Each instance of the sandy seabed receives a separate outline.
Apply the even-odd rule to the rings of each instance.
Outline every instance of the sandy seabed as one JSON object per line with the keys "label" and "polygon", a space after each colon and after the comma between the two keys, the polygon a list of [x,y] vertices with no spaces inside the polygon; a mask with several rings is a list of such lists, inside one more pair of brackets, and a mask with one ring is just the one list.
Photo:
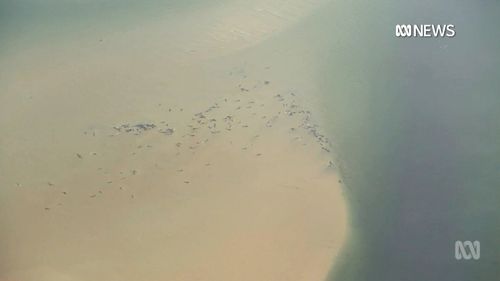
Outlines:
{"label": "sandy seabed", "polygon": [[[306,90],[314,88],[313,74],[299,76],[287,67],[287,60],[273,60],[270,50],[279,49],[279,41],[271,39],[301,23],[320,3],[297,1],[288,4],[291,9],[280,10],[280,1],[267,1],[255,6],[239,3],[183,18],[186,23],[151,22],[119,34],[100,34],[91,40],[87,37],[65,42],[58,47],[29,47],[8,58],[3,58],[0,124],[3,134],[1,139],[0,242],[0,280],[42,281],[77,280],[284,280],[322,280],[330,269],[346,238],[347,218],[341,183],[332,158],[332,144],[322,131],[320,117],[314,114],[314,103]],[[298,65],[306,73],[311,67]]]}

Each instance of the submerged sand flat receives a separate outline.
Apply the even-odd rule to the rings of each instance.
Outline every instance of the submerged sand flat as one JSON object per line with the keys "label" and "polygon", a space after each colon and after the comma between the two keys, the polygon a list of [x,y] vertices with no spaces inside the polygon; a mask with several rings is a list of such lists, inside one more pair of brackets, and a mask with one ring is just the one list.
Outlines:
{"label": "submerged sand flat", "polygon": [[[174,51],[183,44],[182,38],[154,32],[161,29],[168,33],[176,27],[151,22],[128,33],[106,37],[97,43],[67,42],[56,48],[29,48],[17,57],[7,58],[1,69],[2,85],[0,125],[4,133],[1,138],[0,243],[0,280],[322,280],[328,272],[346,237],[346,210],[339,178],[332,160],[332,141],[325,137],[319,117],[314,114],[314,100],[306,90],[314,88],[310,75],[296,76],[283,59],[275,60],[269,50],[280,47],[280,41],[263,41],[300,22],[302,5],[314,7],[314,2],[297,2],[296,10],[280,10],[277,1],[267,5],[260,16],[265,19],[268,13],[285,20],[258,20],[255,8],[241,3],[207,12],[203,16],[225,19],[207,26],[213,32],[205,33],[196,22],[181,25],[186,31],[182,36],[204,53]],[[232,47],[229,39],[224,38],[226,22],[248,33]],[[297,67],[302,62],[296,61],[293,68],[307,70],[312,66]],[[206,41],[203,36],[217,38]]]}

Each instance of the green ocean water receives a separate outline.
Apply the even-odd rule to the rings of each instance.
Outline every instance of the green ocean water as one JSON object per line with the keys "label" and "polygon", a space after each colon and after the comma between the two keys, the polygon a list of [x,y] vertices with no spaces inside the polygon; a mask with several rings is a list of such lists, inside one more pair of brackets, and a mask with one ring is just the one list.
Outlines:
{"label": "green ocean water", "polygon": [[[371,3],[355,1],[331,5],[329,9],[324,9],[320,25],[326,29],[316,28],[322,51],[326,58],[323,65],[322,94],[325,102],[324,115],[328,122],[331,136],[336,142],[342,174],[345,180],[351,214],[351,237],[341,256],[341,260],[332,271],[330,280],[373,280],[377,281],[402,280],[498,280],[500,271],[500,1],[382,1]],[[395,24],[455,24],[457,33],[454,38],[439,39],[419,38],[408,39],[396,38],[394,34]],[[481,244],[481,258],[476,261],[457,261],[454,255],[455,240],[478,240]]]}
{"label": "green ocean water", "polygon": [[[497,280],[500,275],[500,2],[494,0],[474,1],[404,1],[384,0],[376,1],[333,1],[287,35],[311,43],[309,59],[316,60],[323,115],[330,137],[334,141],[341,173],[344,180],[351,218],[351,234],[338,262],[332,268],[329,279],[345,281],[468,280]],[[30,44],[41,39],[59,38],[63,33],[78,36],[96,31],[119,30],[147,18],[155,18],[184,9],[201,8],[214,2],[207,1],[130,1],[66,1],[0,0],[0,53],[10,51],[20,44]],[[401,39],[394,36],[395,24],[455,24],[457,33],[454,38]],[[455,240],[477,240],[481,242],[481,259],[476,261],[456,261],[454,255]],[[100,22],[107,23],[98,28]]]}

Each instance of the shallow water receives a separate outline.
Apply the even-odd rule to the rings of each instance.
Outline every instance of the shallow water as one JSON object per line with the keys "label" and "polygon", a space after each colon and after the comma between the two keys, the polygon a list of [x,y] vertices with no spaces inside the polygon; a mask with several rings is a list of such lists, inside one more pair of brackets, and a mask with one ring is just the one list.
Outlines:
{"label": "shallow water", "polygon": [[[321,95],[324,118],[336,147],[351,212],[351,237],[343,252],[340,262],[331,271],[331,280],[494,280],[499,273],[500,201],[500,37],[497,30],[500,25],[500,3],[493,1],[400,1],[385,1],[376,2],[335,1],[285,34],[283,43],[273,56],[289,59],[295,55],[302,60],[308,60]],[[128,27],[145,18],[154,19],[166,11],[173,14],[183,9],[196,9],[209,3],[205,1],[166,1],[104,1],[61,1],[64,5],[43,5],[36,1],[1,1],[0,6],[0,34],[5,45],[0,52],[14,51],[18,45],[28,45],[39,40],[54,39],[69,33],[75,37]],[[394,37],[394,25],[399,23],[451,23],[457,25],[457,36],[450,39],[399,39]],[[455,261],[454,256],[454,240],[480,240],[482,258],[478,261]],[[309,50],[293,42],[310,42]],[[98,28],[100,21],[106,22],[103,28]]]}
{"label": "shallow water", "polygon": [[189,0],[185,1],[171,0],[164,1],[158,0],[135,1],[129,0],[122,1],[118,0],[105,1],[91,0],[79,1],[51,0],[47,1],[27,0],[2,0],[0,4],[0,38],[4,47],[0,52],[15,51],[16,47],[34,45],[51,40],[55,43],[63,38],[72,40],[87,36],[98,36],[102,34],[122,32],[132,28],[136,25],[144,22],[167,17],[186,10],[198,10],[211,5],[216,5],[224,0],[207,2],[200,0]]}

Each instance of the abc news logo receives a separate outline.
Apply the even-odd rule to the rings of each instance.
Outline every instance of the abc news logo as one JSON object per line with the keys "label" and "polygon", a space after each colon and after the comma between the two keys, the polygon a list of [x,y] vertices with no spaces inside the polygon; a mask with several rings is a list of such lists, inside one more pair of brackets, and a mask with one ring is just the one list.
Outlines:
{"label": "abc news logo", "polygon": [[396,37],[410,38],[413,37],[421,37],[426,38],[433,37],[437,38],[438,37],[454,37],[456,33],[455,30],[455,26],[451,24],[442,25],[426,24],[419,24],[421,25],[411,24],[401,25],[397,24],[395,28],[395,33]]}
{"label": "abc news logo", "polygon": [[480,258],[480,242],[478,241],[456,241],[455,244],[455,256],[456,260],[468,260],[472,259],[477,260]]}

